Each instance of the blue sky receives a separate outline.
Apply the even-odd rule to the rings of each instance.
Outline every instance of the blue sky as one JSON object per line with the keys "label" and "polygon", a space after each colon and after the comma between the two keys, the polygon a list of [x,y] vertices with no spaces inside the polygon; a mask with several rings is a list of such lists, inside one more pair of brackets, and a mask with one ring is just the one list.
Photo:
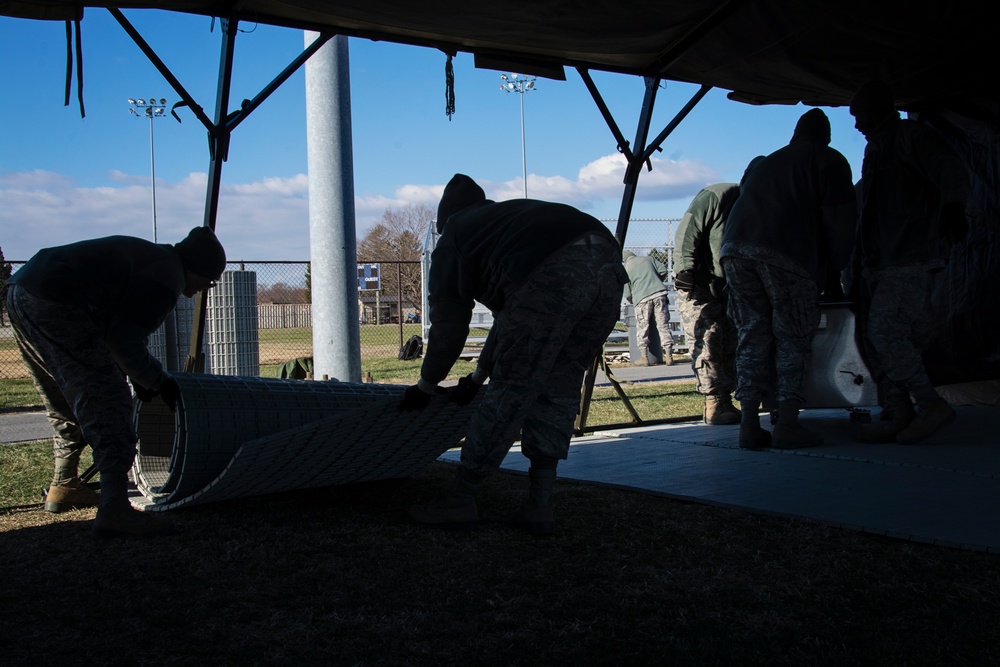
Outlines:
{"label": "blue sky", "polygon": [[[40,248],[108,234],[128,234],[151,239],[149,121],[129,116],[127,97],[165,97],[171,105],[178,97],[106,9],[87,9],[83,24],[85,118],[80,118],[74,81],[70,106],[63,106],[66,61],[65,24],[0,17],[0,244],[7,259],[27,259]],[[500,91],[500,71],[474,69],[470,53],[455,58],[456,115],[449,121],[445,113],[445,56],[437,50],[350,39],[350,64],[357,231],[359,240],[387,208],[414,203],[435,208],[443,186],[456,171],[473,176],[494,200],[522,197],[521,126],[518,95]],[[225,167],[217,230],[232,260],[308,260],[308,192],[304,76],[301,70],[236,129]],[[569,203],[600,218],[617,218],[625,169],[611,133],[576,71],[568,69],[566,82],[542,79],[523,98],[529,197]],[[679,218],[698,189],[713,182],[738,181],[750,158],[785,146],[804,107],[755,107],[727,100],[723,90],[713,90],[665,142],[650,171],[642,173],[633,218]],[[180,124],[170,117],[154,120],[157,230],[159,242],[174,242],[202,220],[208,156],[206,131],[190,112],[179,108]],[[208,18],[146,9],[125,13],[210,117],[214,106],[220,44],[219,27]],[[231,109],[255,95],[303,49],[302,31],[242,23],[236,49]],[[594,79],[626,138],[633,140],[644,88],[641,78],[593,71]],[[857,179],[865,144],[846,109],[826,109],[832,123],[832,145],[846,156]],[[658,94],[652,138],[694,94],[696,86],[667,82]]]}

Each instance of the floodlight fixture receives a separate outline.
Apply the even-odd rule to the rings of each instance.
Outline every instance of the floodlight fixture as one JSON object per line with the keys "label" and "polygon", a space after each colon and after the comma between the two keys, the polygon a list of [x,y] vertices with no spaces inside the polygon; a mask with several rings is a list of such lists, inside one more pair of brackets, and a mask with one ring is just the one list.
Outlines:
{"label": "floodlight fixture", "polygon": [[505,82],[500,85],[501,90],[508,93],[518,93],[520,102],[521,128],[522,166],[522,175],[524,187],[524,198],[528,197],[527,186],[525,144],[525,133],[523,100],[524,94],[535,89],[535,83],[536,77],[532,76],[524,75],[514,72],[501,74],[501,79]]}
{"label": "floodlight fixture", "polygon": [[151,187],[151,195],[153,238],[154,243],[158,242],[157,232],[155,186],[155,168],[154,145],[153,119],[165,117],[166,98],[151,97],[147,101],[143,98],[127,98],[130,105],[129,110],[130,115],[137,117],[147,117],[149,121],[150,153]]}

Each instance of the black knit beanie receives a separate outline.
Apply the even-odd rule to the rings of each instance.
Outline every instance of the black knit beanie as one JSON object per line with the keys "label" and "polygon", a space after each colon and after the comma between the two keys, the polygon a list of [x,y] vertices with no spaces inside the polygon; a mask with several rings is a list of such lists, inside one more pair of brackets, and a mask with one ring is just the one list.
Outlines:
{"label": "black knit beanie", "polygon": [[450,216],[472,205],[486,200],[485,191],[469,177],[463,174],[455,174],[445,188],[437,212],[436,227],[438,234],[442,233],[446,222]]}
{"label": "black knit beanie", "polygon": [[192,229],[184,240],[179,242],[174,246],[187,268],[196,275],[217,281],[226,268],[226,255],[224,249],[211,228],[203,226],[199,226]]}
{"label": "black knit beanie", "polygon": [[862,111],[870,111],[880,115],[893,113],[894,109],[894,96],[890,87],[882,81],[874,80],[866,83],[856,92],[850,103],[850,110],[852,114]]}

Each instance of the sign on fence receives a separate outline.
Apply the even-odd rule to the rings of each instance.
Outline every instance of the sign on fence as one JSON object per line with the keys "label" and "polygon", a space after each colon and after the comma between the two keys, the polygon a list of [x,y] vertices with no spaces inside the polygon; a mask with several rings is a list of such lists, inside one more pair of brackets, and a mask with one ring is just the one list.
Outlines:
{"label": "sign on fence", "polygon": [[380,290],[380,265],[376,263],[374,264],[358,264],[358,286],[359,290]]}

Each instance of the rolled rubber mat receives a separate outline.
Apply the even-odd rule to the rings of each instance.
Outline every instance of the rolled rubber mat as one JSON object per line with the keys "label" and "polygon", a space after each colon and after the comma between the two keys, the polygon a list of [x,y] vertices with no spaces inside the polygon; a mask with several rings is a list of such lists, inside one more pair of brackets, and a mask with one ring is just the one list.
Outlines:
{"label": "rolled rubber mat", "polygon": [[477,402],[462,408],[443,395],[435,396],[423,411],[403,412],[397,408],[406,387],[395,385],[296,380],[176,373],[181,395],[176,412],[171,412],[160,398],[136,404],[135,423],[140,442],[132,474],[143,497],[136,503],[148,511],[163,511],[185,506],[295,490],[410,476],[461,442]]}

